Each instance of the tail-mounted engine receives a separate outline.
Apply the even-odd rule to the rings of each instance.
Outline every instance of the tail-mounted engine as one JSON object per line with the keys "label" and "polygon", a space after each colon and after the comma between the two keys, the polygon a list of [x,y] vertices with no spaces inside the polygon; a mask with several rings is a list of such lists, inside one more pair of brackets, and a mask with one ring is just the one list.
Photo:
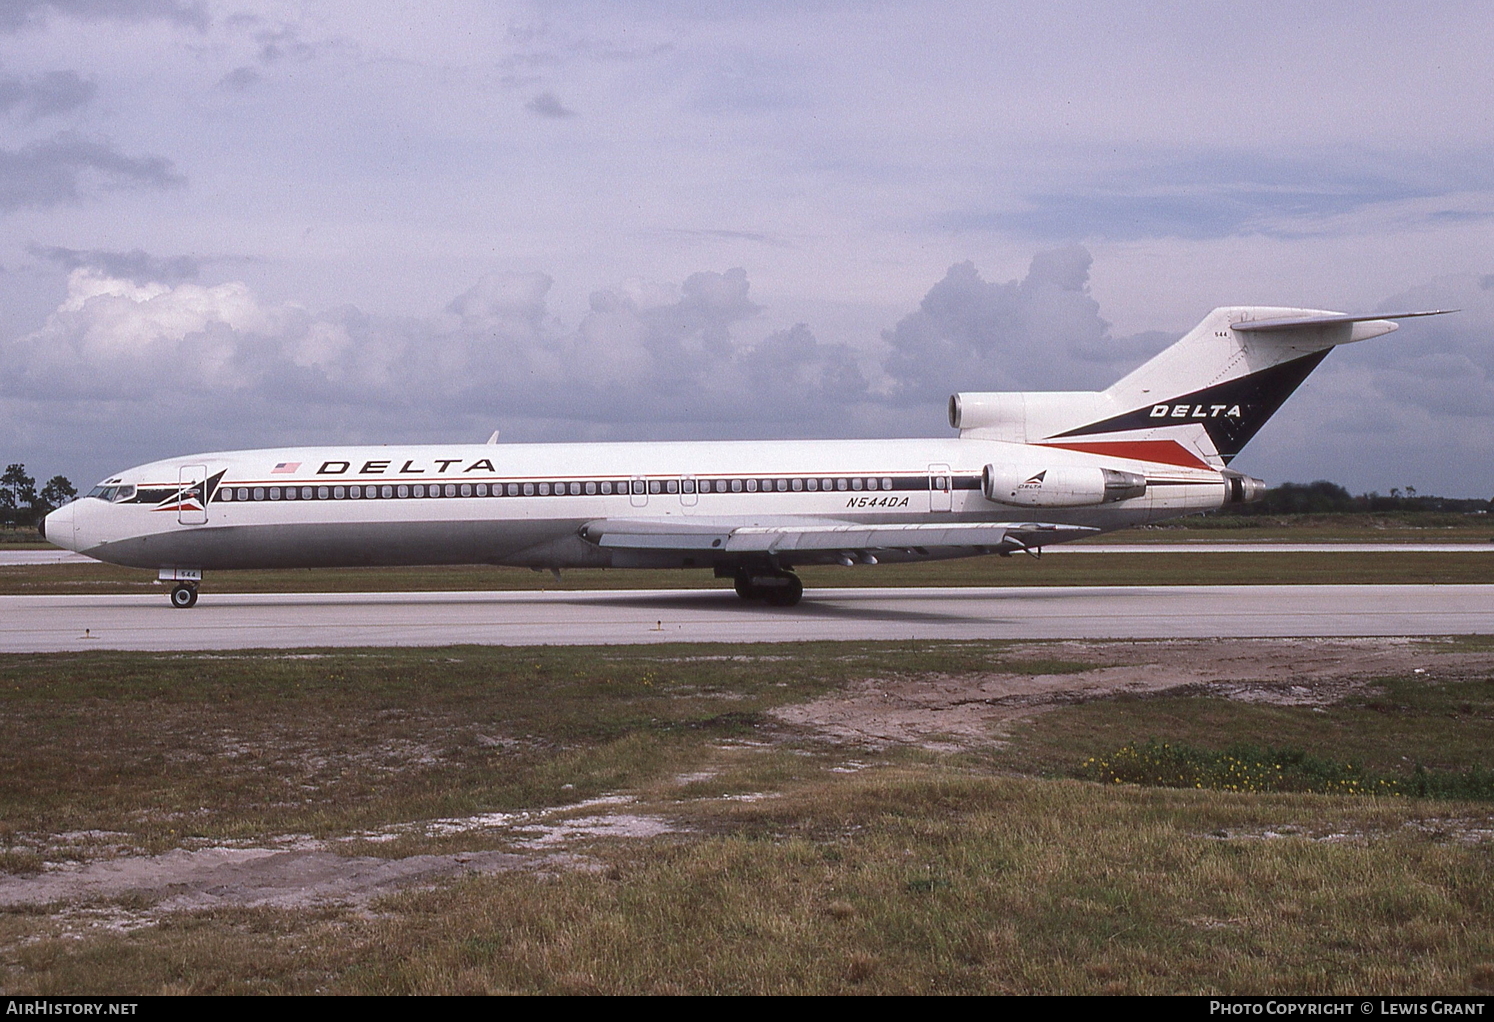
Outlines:
{"label": "tail-mounted engine", "polygon": [[1266,491],[1266,485],[1263,480],[1227,470],[1222,473],[1226,485],[1225,504],[1231,504],[1252,502],[1260,499]]}
{"label": "tail-mounted engine", "polygon": [[1055,466],[1044,469],[1031,466],[985,465],[982,477],[983,492],[987,500],[1008,505],[1028,507],[1071,507],[1097,505],[1144,496],[1148,487],[1145,477],[1137,473],[1094,467]]}

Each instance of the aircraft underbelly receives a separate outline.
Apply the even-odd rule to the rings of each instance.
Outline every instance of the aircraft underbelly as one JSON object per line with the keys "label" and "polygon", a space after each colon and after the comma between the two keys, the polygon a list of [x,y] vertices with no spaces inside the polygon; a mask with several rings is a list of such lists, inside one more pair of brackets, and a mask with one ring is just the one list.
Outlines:
{"label": "aircraft underbelly", "polygon": [[257,568],[291,568],[506,563],[515,553],[574,535],[581,523],[551,520],[471,521],[428,522],[336,522],[206,526],[141,536],[102,545],[86,552],[91,556],[114,563],[138,567],[194,567],[210,570]]}

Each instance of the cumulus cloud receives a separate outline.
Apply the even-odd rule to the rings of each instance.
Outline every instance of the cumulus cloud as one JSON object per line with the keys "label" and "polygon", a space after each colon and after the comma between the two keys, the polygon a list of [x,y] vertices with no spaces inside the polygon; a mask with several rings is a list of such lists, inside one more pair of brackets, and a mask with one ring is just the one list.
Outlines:
{"label": "cumulus cloud", "polygon": [[15,150],[0,149],[0,212],[26,207],[47,207],[78,200],[90,181],[112,188],[148,188],[164,189],[182,186],[186,179],[176,172],[171,161],[159,156],[132,157],[121,153],[108,142],[88,140],[69,133],[61,133],[48,140],[32,143]]}
{"label": "cumulus cloud", "polygon": [[143,435],[176,421],[183,406],[213,410],[195,429],[198,446],[325,440],[338,435],[365,439],[476,435],[478,424],[565,420],[584,432],[633,423],[810,423],[869,396],[854,353],[843,346],[822,344],[803,323],[747,345],[733,335],[739,325],[758,314],[743,270],[696,273],[664,298],[657,289],[624,287],[597,291],[582,321],[568,329],[556,322],[545,302],[553,282],[542,273],[487,276],[451,302],[442,315],[418,319],[375,318],[349,306],[316,314],[294,304],[266,303],[240,283],[206,285],[132,280],[85,266],[72,270],[67,298],[39,330],[0,345],[0,360],[15,370],[0,378],[0,393],[11,403],[46,403],[55,408],[110,404]]}
{"label": "cumulus cloud", "polygon": [[1122,339],[1113,338],[1088,287],[1091,253],[1076,245],[1037,253],[1025,277],[1002,284],[984,280],[972,262],[956,264],[924,297],[919,307],[882,335],[892,349],[883,366],[894,383],[893,397],[900,402],[932,402],[958,390],[1098,389],[1109,385],[1125,370],[1176,338],[1159,332]]}
{"label": "cumulus cloud", "polygon": [[0,113],[19,112],[30,119],[66,113],[90,103],[97,90],[96,83],[84,79],[74,71],[64,69],[26,78],[11,76],[0,76]]}
{"label": "cumulus cloud", "polygon": [[136,22],[161,19],[201,29],[208,27],[209,18],[201,3],[178,0],[6,0],[0,7],[0,30],[11,31],[43,25],[51,16],[72,17],[81,20],[115,20]]}

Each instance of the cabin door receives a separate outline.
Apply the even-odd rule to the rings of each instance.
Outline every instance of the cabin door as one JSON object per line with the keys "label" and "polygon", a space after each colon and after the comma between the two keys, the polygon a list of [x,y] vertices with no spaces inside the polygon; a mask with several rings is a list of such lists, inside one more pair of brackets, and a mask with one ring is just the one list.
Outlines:
{"label": "cabin door", "polygon": [[948,512],[952,510],[952,479],[949,464],[930,464],[928,468],[929,476],[930,511],[937,512]]}
{"label": "cabin door", "polygon": [[185,525],[200,525],[207,522],[206,466],[182,466],[179,470],[179,490],[177,503],[179,523]]}

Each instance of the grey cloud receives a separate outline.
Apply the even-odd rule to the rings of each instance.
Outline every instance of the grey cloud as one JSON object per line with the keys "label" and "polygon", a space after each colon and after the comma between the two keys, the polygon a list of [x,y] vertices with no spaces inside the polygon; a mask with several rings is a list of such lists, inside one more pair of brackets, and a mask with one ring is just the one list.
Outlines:
{"label": "grey cloud", "polygon": [[248,66],[241,66],[228,73],[220,80],[219,85],[233,91],[243,91],[251,87],[261,80],[261,74],[253,68]]}
{"label": "grey cloud", "polygon": [[564,106],[552,92],[545,92],[535,96],[525,104],[525,109],[540,116],[551,118],[567,118],[576,116],[576,112]]}
{"label": "grey cloud", "polygon": [[1402,311],[1440,308],[1461,310],[1446,316],[1404,322],[1397,334],[1353,347],[1355,362],[1373,372],[1373,383],[1385,400],[1415,407],[1435,416],[1483,417],[1489,420],[1485,432],[1494,435],[1494,292],[1475,274],[1449,276],[1391,297],[1377,311]]}
{"label": "grey cloud", "polygon": [[196,278],[199,271],[199,261],[186,255],[167,258],[153,256],[137,248],[129,252],[101,250],[85,250],[42,246],[33,242],[27,246],[28,254],[47,260],[68,271],[85,267],[97,268],[112,277],[126,279],[138,283],[158,282],[171,284]]}
{"label": "grey cloud", "polygon": [[1087,288],[1091,255],[1078,245],[1037,253],[1024,279],[1003,284],[984,281],[972,262],[957,264],[926,294],[919,307],[882,336],[893,349],[883,366],[895,383],[894,398],[901,402],[939,401],[955,390],[1093,389],[1110,385],[1128,364],[1149,356],[1175,338],[1156,333],[1115,340]]}
{"label": "grey cloud", "polygon": [[171,161],[159,156],[130,157],[120,153],[110,143],[87,140],[64,132],[46,141],[32,143],[17,150],[0,150],[0,212],[27,207],[46,207],[77,200],[81,196],[86,178],[96,176],[105,187],[165,189],[182,186],[186,180],[176,172]]}
{"label": "grey cloud", "polygon": [[85,20],[116,20],[136,22],[161,19],[203,30],[208,27],[209,19],[202,3],[177,0],[6,0],[0,7],[0,31],[14,31],[43,24],[50,16],[57,15]]}
{"label": "grey cloud", "polygon": [[[1024,195],[1018,207],[999,210],[956,210],[933,219],[934,227],[954,231],[994,231],[1041,239],[1104,238],[1121,241],[1166,237],[1207,239],[1254,233],[1278,237],[1300,237],[1325,232],[1324,221],[1386,203],[1494,189],[1494,166],[1482,154],[1436,159],[1408,158],[1390,163],[1360,155],[1336,153],[1329,157],[1286,160],[1247,153],[1218,152],[1184,160],[1160,156],[1063,189]],[[1445,209],[1420,214],[1426,221],[1479,220],[1494,214],[1484,209]]]}
{"label": "grey cloud", "polygon": [[98,91],[96,83],[83,79],[73,70],[51,72],[25,79],[13,76],[0,78],[0,112],[20,111],[32,119],[65,113],[86,105]]}
{"label": "grey cloud", "polygon": [[275,29],[265,29],[255,33],[255,39],[261,45],[257,57],[262,64],[270,64],[289,58],[304,60],[310,59],[316,55],[316,47],[300,39],[298,33],[292,27],[283,27]]}
{"label": "grey cloud", "polygon": [[791,243],[777,236],[763,233],[724,229],[703,229],[671,228],[666,231],[673,235],[731,240],[747,240],[778,248],[790,248],[794,247]]}

